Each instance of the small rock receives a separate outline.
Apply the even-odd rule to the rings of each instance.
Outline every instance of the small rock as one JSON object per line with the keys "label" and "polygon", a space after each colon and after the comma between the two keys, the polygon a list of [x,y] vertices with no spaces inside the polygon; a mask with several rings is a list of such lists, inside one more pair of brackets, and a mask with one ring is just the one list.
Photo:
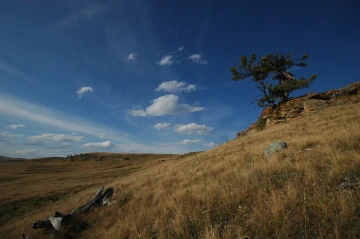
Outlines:
{"label": "small rock", "polygon": [[271,155],[272,154],[285,149],[287,148],[287,143],[283,141],[278,141],[276,142],[275,142],[271,144],[264,149],[264,153],[265,157],[267,157]]}

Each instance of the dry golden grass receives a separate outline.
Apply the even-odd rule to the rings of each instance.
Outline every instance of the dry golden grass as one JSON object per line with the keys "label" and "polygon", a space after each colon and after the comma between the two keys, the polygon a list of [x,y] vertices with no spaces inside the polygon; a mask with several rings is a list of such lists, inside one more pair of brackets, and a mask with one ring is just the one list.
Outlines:
{"label": "dry golden grass", "polygon": [[[38,232],[34,233],[30,227],[33,220],[45,218],[57,211],[67,212],[90,198],[100,184],[115,186],[114,203],[107,207],[94,209],[78,219],[79,225],[86,225],[76,234],[77,238],[263,238],[360,238],[360,188],[354,187],[343,190],[338,187],[343,182],[360,182],[360,103],[349,105],[335,106],[315,115],[270,129],[245,138],[235,139],[208,151],[184,158],[170,159],[160,163],[156,160],[150,160],[137,171],[127,175],[116,175],[115,163],[107,162],[91,162],[100,170],[86,178],[87,172],[78,173],[89,167],[90,162],[79,162],[75,165],[64,167],[54,164],[54,168],[73,172],[66,175],[73,178],[64,184],[55,185],[55,181],[47,181],[53,174],[36,176],[36,180],[18,179],[7,184],[15,184],[18,180],[24,182],[16,184],[20,189],[5,190],[6,183],[1,183],[6,200],[14,200],[21,190],[23,199],[26,195],[34,195],[34,191],[38,190],[39,194],[55,193],[58,186],[64,194],[68,190],[74,192],[57,201],[16,219],[0,228],[1,238],[15,238],[24,231],[40,238],[45,238],[45,234]],[[290,148],[265,159],[262,150],[271,142],[284,139]],[[74,182],[85,190],[75,191]],[[104,164],[101,168],[96,163]]]}

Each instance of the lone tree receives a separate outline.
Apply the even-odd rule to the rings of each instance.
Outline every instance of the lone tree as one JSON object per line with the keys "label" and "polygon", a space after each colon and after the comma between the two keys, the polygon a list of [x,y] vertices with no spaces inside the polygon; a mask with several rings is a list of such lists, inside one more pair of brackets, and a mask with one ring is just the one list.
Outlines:
{"label": "lone tree", "polygon": [[286,101],[289,97],[289,94],[297,89],[308,88],[312,82],[317,77],[316,73],[307,79],[303,77],[296,79],[290,70],[293,66],[301,67],[305,67],[308,65],[304,61],[308,59],[308,55],[306,52],[301,58],[291,59],[295,52],[286,54],[280,53],[271,53],[257,60],[257,55],[253,52],[247,60],[247,56],[241,56],[239,67],[231,66],[230,69],[233,81],[242,80],[249,78],[255,82],[257,87],[262,93],[261,98],[257,99],[257,104],[261,107],[271,106],[275,107],[279,103]]}

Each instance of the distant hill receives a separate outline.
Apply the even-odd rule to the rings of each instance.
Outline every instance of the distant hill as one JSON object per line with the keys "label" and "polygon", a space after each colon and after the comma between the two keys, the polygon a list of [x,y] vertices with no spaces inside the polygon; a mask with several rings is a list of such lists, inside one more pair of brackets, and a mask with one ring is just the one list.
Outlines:
{"label": "distant hill", "polygon": [[0,156],[0,161],[4,161],[19,160],[26,160],[23,158],[13,158],[4,156]]}

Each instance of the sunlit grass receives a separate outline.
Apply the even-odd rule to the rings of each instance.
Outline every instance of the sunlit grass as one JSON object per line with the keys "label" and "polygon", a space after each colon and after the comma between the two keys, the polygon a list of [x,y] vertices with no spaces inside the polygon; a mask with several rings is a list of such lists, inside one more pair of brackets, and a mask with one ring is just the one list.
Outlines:
{"label": "sunlit grass", "polygon": [[[182,158],[176,157],[170,158],[160,163],[156,160],[150,160],[138,166],[123,167],[119,164],[102,162],[80,162],[73,165],[85,171],[81,173],[68,166],[72,180],[63,182],[60,192],[71,191],[70,195],[3,226],[0,230],[0,234],[12,238],[17,237],[19,227],[27,233],[34,232],[30,228],[32,220],[45,218],[53,214],[55,210],[66,212],[90,198],[100,184],[115,186],[114,203],[105,208],[99,208],[87,214],[83,219],[89,226],[77,236],[81,238],[279,238],[360,238],[360,193],[356,187],[340,190],[339,185],[344,182],[360,182],[360,103],[331,107],[318,114],[272,128],[244,138],[235,139],[208,151]],[[263,155],[263,150],[270,142],[282,140],[288,143],[288,149],[266,159]],[[33,194],[32,190],[46,192],[43,188],[51,188],[56,182],[43,180],[40,185],[34,181],[30,182],[30,176],[25,181],[31,190],[22,187],[23,193]],[[113,177],[120,170],[135,168],[140,167],[129,175]],[[82,185],[84,190],[74,191],[74,183],[78,180],[77,185]],[[98,170],[86,173],[86,167]],[[5,198],[15,200],[16,196],[12,194]],[[38,180],[42,180],[42,174],[36,176]],[[62,173],[57,173],[56,178],[60,177]],[[45,236],[38,232],[39,237]]]}

